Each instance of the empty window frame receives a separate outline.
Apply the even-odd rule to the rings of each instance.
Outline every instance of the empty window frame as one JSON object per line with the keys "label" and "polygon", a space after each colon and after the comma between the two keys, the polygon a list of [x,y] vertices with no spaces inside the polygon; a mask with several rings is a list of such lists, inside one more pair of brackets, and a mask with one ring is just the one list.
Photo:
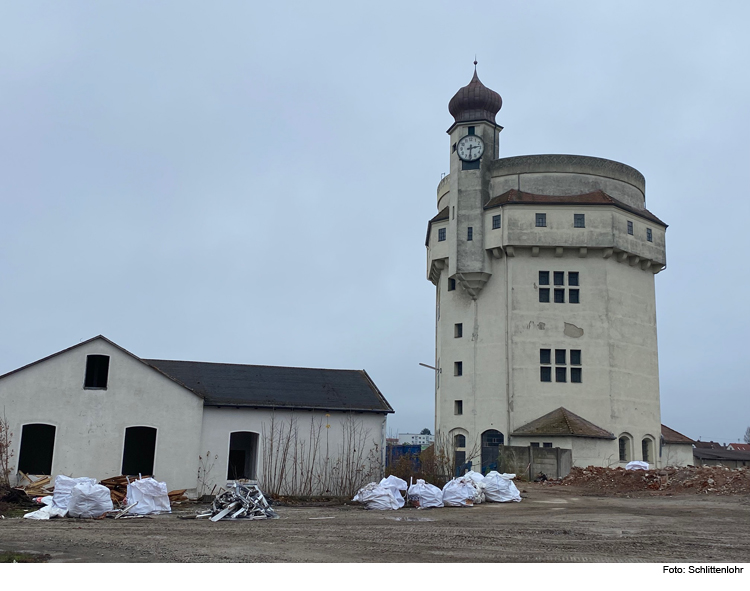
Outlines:
{"label": "empty window frame", "polygon": [[629,235],[633,235],[634,233],[633,221],[627,221],[627,232]]}
{"label": "empty window frame", "polygon": [[20,449],[18,463],[18,470],[23,473],[37,475],[51,475],[56,427],[52,425],[39,423],[23,425],[21,432]]}
{"label": "empty window frame", "polygon": [[574,228],[585,228],[585,214],[574,214]]}
{"label": "empty window frame", "polygon": [[472,241],[473,239],[473,227],[468,227],[467,230],[467,241]]}
{"label": "empty window frame", "polygon": [[549,271],[539,271],[539,285],[549,285]]}
{"label": "empty window frame", "polygon": [[557,303],[565,303],[565,289],[554,289],[554,302]]}
{"label": "empty window frame", "polygon": [[500,229],[501,227],[501,214],[497,214],[492,216],[492,229]]}
{"label": "empty window frame", "polygon": [[462,400],[455,400],[454,403],[454,415],[462,415],[463,413],[463,405]]}
{"label": "empty window frame", "polygon": [[579,272],[568,272],[568,286],[579,286]]}
{"label": "empty window frame", "polygon": [[445,241],[446,239],[446,228],[442,228],[438,229],[438,241]]}
{"label": "empty window frame", "polygon": [[454,447],[459,448],[465,448],[466,446],[466,439],[465,435],[461,434],[458,434],[454,436]]}
{"label": "empty window frame", "polygon": [[145,426],[134,426],[126,428],[121,473],[124,475],[152,475],[154,466],[157,429]]}
{"label": "empty window frame", "polygon": [[564,278],[566,274],[562,271],[556,271],[553,273],[554,279],[554,285],[557,286],[564,286],[565,284]]}
{"label": "empty window frame", "polygon": [[452,291],[456,289],[456,280],[452,278],[449,278],[448,281],[448,291]]}
{"label": "empty window frame", "polygon": [[565,367],[556,367],[555,370],[555,381],[558,382],[567,382],[567,368]]}
{"label": "empty window frame", "polygon": [[463,374],[463,365],[461,361],[456,361],[458,362],[454,362],[454,376],[462,376]]}
{"label": "empty window frame", "polygon": [[536,227],[546,227],[546,213],[536,213],[535,216],[535,223]]}
{"label": "empty window frame", "polygon": [[566,357],[567,357],[565,349],[556,349],[555,352],[555,364],[558,365],[566,365]]}
{"label": "empty window frame", "polygon": [[649,228],[647,228],[646,231],[646,235],[647,241],[652,242],[653,242],[653,237],[652,230]]}
{"label": "empty window frame", "polygon": [[551,349],[540,349],[540,364],[551,364]]}
{"label": "empty window frame", "polygon": [[569,303],[574,304],[579,304],[580,302],[580,294],[578,289],[569,289]]}
{"label": "empty window frame", "polygon": [[462,323],[457,323],[455,324],[454,325],[454,338],[462,338]]}
{"label": "empty window frame", "polygon": [[232,432],[230,435],[230,442],[227,471],[227,480],[233,480],[252,479],[256,478],[256,469],[259,434],[254,432]]}
{"label": "empty window frame", "polygon": [[84,384],[84,388],[97,389],[107,389],[108,378],[109,356],[103,355],[88,355],[86,359],[86,368]]}
{"label": "empty window frame", "polygon": [[571,367],[571,374],[570,372],[571,383],[582,383],[582,369],[579,367]]}
{"label": "empty window frame", "polygon": [[548,288],[541,288],[540,286],[539,291],[539,302],[544,303],[549,303],[550,301],[550,289]]}
{"label": "empty window frame", "polygon": [[581,350],[570,350],[570,364],[573,365],[581,365]]}

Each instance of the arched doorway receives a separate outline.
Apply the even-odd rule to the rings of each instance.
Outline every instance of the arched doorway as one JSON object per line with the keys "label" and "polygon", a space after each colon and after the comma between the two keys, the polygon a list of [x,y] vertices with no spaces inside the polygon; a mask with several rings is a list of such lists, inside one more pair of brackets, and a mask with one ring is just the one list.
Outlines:
{"label": "arched doorway", "polygon": [[230,438],[227,478],[229,480],[256,479],[256,462],[258,443],[258,434],[253,432],[232,432]]}
{"label": "arched doorway", "polygon": [[51,475],[56,427],[48,424],[25,424],[22,429],[18,466],[18,470],[27,474],[42,475]]}
{"label": "arched doorway", "polygon": [[127,475],[153,475],[157,429],[155,428],[143,426],[126,427],[122,467],[122,474]]}
{"label": "arched doorway", "polygon": [[498,464],[498,456],[499,446],[504,444],[504,436],[501,432],[491,429],[482,433],[481,440],[481,472],[485,474],[490,471],[497,470]]}

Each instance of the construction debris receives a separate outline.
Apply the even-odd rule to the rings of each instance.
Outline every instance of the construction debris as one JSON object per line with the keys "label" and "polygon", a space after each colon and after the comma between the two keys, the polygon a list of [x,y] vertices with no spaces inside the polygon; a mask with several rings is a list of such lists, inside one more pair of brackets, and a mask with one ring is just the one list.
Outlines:
{"label": "construction debris", "polygon": [[127,486],[129,482],[144,478],[151,478],[151,476],[137,476],[139,477],[122,475],[103,480],[99,483],[109,489],[112,501],[115,506],[120,507],[123,505],[127,496]]}
{"label": "construction debris", "polygon": [[218,496],[214,499],[211,510],[197,515],[196,518],[208,518],[214,522],[225,519],[275,519],[280,516],[272,509],[257,485],[249,484],[241,484],[236,482],[229,485],[229,489]]}
{"label": "construction debris", "polygon": [[[53,488],[48,486],[51,480],[50,476],[39,476],[29,475],[19,471],[19,475],[21,476],[21,482],[15,489],[25,492],[27,496],[31,498],[41,496],[46,496],[52,494]],[[28,484],[23,484],[25,482]]]}
{"label": "construction debris", "polygon": [[545,485],[577,486],[604,493],[623,494],[641,491],[649,491],[653,493],[692,493],[725,495],[750,493],[750,472],[747,468],[731,469],[722,466],[680,467],[669,467],[659,470],[635,471],[618,468],[590,467],[584,468],[574,467],[567,476],[559,480],[548,480]]}

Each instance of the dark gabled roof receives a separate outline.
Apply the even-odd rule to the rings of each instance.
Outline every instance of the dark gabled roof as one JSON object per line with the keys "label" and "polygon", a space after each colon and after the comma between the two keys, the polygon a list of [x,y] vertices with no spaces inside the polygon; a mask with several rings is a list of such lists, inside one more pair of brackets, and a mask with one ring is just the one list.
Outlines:
{"label": "dark gabled roof", "polygon": [[434,222],[444,221],[449,219],[449,209],[447,205],[435,216],[428,222],[428,226],[425,245],[429,247],[429,241],[432,224]]}
{"label": "dark gabled roof", "polygon": [[721,450],[726,449],[726,447],[717,442],[709,441],[695,441],[693,445],[697,448],[708,449]]}
{"label": "dark gabled roof", "polygon": [[707,460],[717,460],[740,461],[750,461],[750,452],[719,449],[697,448],[693,448],[693,456],[700,459]]}
{"label": "dark gabled roof", "polygon": [[364,370],[341,370],[283,367],[149,359],[144,361],[204,397],[204,406],[234,406],[297,409],[310,409],[388,413],[395,412]]}
{"label": "dark gabled roof", "polygon": [[534,204],[557,205],[612,205],[630,213],[666,227],[668,225],[646,209],[636,209],[612,197],[600,190],[584,194],[563,196],[539,195],[512,189],[493,198],[485,204],[484,209],[489,209],[508,204]]}
{"label": "dark gabled roof", "polygon": [[561,407],[515,430],[511,436],[566,436],[608,439],[615,439],[614,435],[564,408]]}
{"label": "dark gabled roof", "polygon": [[696,443],[692,439],[662,424],[661,427],[661,433],[664,443],[670,444],[671,443],[682,443],[691,444]]}

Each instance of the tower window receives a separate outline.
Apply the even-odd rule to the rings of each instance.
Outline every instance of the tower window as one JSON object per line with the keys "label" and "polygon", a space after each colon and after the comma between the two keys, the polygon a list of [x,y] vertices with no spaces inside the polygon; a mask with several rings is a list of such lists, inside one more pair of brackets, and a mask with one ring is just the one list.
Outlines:
{"label": "tower window", "polygon": [[572,367],[571,370],[571,382],[574,383],[581,383],[582,381],[582,369],[579,367]]}
{"label": "tower window", "polygon": [[564,272],[560,271],[555,271],[554,274],[554,285],[557,286],[563,286],[564,284]]}
{"label": "tower window", "polygon": [[446,228],[442,228],[438,229],[438,241],[445,241],[446,239]]}
{"label": "tower window", "polygon": [[497,229],[501,228],[501,214],[497,214],[499,215],[494,215],[492,218],[492,229]]}
{"label": "tower window", "polygon": [[109,356],[103,355],[88,355],[86,359],[86,371],[85,375],[84,388],[103,389],[107,389],[108,376]]}
{"label": "tower window", "polygon": [[463,368],[461,360],[456,362],[454,362],[454,376],[462,376],[463,372]]}
{"label": "tower window", "polygon": [[555,289],[554,292],[554,302],[557,303],[565,303],[565,290],[563,289]]}
{"label": "tower window", "polygon": [[581,350],[570,350],[570,361],[571,365],[581,365]]}
{"label": "tower window", "polygon": [[579,284],[579,273],[577,272],[569,272],[568,275],[568,285],[571,286],[578,286]]}
{"label": "tower window", "polygon": [[540,368],[540,378],[541,382],[551,382],[551,367],[544,367],[544,366]]}
{"label": "tower window", "polygon": [[456,289],[456,280],[452,278],[449,278],[448,281],[448,291],[452,291]]}
{"label": "tower window", "polygon": [[567,380],[567,368],[565,367],[556,367],[555,370],[555,381],[558,382],[566,382]]}
{"label": "tower window", "polygon": [[569,292],[569,303],[573,304],[577,304],[580,303],[579,298],[579,290],[577,289],[570,289]]}
{"label": "tower window", "polygon": [[469,125],[467,134],[472,136],[475,135],[475,128],[474,126],[470,126]]}
{"label": "tower window", "polygon": [[649,227],[648,229],[647,227],[646,232],[647,241],[652,242],[653,242],[653,238],[652,231]]}
{"label": "tower window", "polygon": [[539,271],[539,285],[549,285],[549,271]]}
{"label": "tower window", "polygon": [[627,221],[627,232],[629,235],[633,235],[634,233],[633,226],[633,222],[631,221]]}
{"label": "tower window", "polygon": [[458,323],[454,324],[454,338],[461,338],[462,336],[462,323]]}
{"label": "tower window", "polygon": [[550,364],[551,362],[551,349],[540,349],[540,363],[543,364]]}
{"label": "tower window", "polygon": [[536,218],[536,227],[546,227],[546,214],[544,213],[537,213],[535,214]]}
{"label": "tower window", "polygon": [[585,228],[585,214],[574,214],[574,228]]}
{"label": "tower window", "polygon": [[467,241],[472,241],[473,239],[473,227],[468,227],[467,230]]}
{"label": "tower window", "polygon": [[462,415],[463,413],[463,407],[462,400],[455,400],[454,403],[454,415]]}
{"label": "tower window", "polygon": [[558,365],[565,365],[566,363],[566,350],[564,349],[556,349],[555,352],[555,363]]}
{"label": "tower window", "polygon": [[539,302],[544,303],[549,303],[550,301],[550,289],[548,288],[540,288],[539,291]]}

